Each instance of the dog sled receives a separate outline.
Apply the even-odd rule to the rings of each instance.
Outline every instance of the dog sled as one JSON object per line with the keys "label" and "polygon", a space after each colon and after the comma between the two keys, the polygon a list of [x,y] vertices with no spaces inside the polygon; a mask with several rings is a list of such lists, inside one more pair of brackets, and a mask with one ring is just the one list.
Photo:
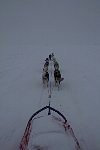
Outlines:
{"label": "dog sled", "polygon": [[60,149],[67,150],[81,150],[80,147],[79,143],[75,135],[73,130],[68,122],[66,118],[61,112],[50,106],[50,103],[49,105],[42,108],[35,112],[30,118],[28,122],[23,136],[21,141],[19,149],[22,150],[62,150]]}

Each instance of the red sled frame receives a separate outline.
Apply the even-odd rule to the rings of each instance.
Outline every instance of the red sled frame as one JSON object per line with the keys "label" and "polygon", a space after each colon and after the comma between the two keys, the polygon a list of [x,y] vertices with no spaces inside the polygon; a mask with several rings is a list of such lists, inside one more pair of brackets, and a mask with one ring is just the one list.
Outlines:
{"label": "red sled frame", "polygon": [[64,127],[66,133],[68,130],[70,134],[73,138],[75,143],[75,149],[77,150],[81,150],[80,145],[75,135],[73,130],[68,122],[66,118],[62,113],[55,109],[50,106],[50,103],[49,106],[46,106],[35,112],[31,117],[28,122],[23,136],[19,147],[20,150],[29,150],[27,149],[29,140],[32,127],[32,121],[37,118],[34,117],[39,114],[41,112],[47,109],[48,109],[48,115],[51,115],[51,111],[54,111],[55,112],[62,117],[64,121],[61,120],[61,119],[54,116],[55,120],[57,120],[61,122],[63,127]]}

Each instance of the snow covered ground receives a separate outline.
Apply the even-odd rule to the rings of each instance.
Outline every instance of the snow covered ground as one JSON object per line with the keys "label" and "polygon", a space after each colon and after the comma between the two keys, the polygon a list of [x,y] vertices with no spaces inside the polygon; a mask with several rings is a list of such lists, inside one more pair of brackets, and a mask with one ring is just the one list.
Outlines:
{"label": "snow covered ground", "polygon": [[13,1],[1,0],[0,3],[0,149],[5,150],[18,150],[19,144],[23,135],[26,125],[31,115],[36,111],[48,103],[48,93],[46,89],[43,89],[41,78],[42,68],[46,57],[53,51],[59,63],[64,80],[59,91],[55,87],[52,92],[51,106],[56,108],[64,114],[70,123],[74,130],[75,134],[84,150],[100,150],[100,116],[99,118],[100,110],[100,27],[100,2],[96,0],[86,1],[72,0],[68,1],[52,0],[21,0]]}

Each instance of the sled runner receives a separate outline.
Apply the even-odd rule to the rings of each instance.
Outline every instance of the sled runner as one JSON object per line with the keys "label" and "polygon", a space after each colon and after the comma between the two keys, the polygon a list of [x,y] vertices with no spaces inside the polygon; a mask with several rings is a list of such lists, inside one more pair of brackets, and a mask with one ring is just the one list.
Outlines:
{"label": "sled runner", "polygon": [[[80,150],[80,146],[78,141],[72,129],[67,120],[63,114],[57,110],[53,108],[49,105],[42,108],[33,114],[29,120],[26,128],[22,139],[20,145],[20,150],[62,150],[60,149],[67,150]],[[46,112],[44,111],[47,110]]]}

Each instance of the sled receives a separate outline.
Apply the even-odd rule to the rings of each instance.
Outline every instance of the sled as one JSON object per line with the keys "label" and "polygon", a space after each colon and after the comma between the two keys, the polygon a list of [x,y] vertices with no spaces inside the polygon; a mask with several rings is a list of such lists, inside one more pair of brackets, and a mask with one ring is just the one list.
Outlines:
{"label": "sled", "polygon": [[22,150],[62,150],[60,149],[67,150],[81,150],[80,147],[79,143],[75,135],[73,130],[67,120],[65,116],[59,111],[55,109],[49,105],[50,106],[46,106],[40,109],[33,114],[29,120],[27,125],[23,136],[21,141],[19,149]]}

